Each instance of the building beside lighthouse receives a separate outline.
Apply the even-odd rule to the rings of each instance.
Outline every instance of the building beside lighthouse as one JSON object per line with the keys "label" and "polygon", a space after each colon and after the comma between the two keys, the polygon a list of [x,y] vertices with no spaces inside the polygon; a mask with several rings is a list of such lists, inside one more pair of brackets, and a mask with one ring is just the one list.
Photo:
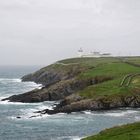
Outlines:
{"label": "building beside lighthouse", "polygon": [[97,58],[102,57],[110,57],[112,55],[109,53],[102,53],[95,51],[91,51],[91,52],[86,54],[86,52],[85,54],[82,48],[81,47],[78,51],[78,57],[93,57]]}
{"label": "building beside lighthouse", "polygon": [[78,51],[78,57],[83,57],[83,49],[81,47]]}

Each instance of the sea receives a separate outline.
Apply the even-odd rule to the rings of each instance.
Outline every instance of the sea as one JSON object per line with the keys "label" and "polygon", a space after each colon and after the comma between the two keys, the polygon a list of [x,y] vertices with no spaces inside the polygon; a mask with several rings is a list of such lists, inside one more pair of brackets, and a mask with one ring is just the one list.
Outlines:
{"label": "sea", "polygon": [[[104,129],[109,128],[115,126],[133,122],[140,121],[140,109],[132,109],[130,108],[113,110],[109,111],[86,111],[75,113],[70,114],[40,115],[34,112],[48,108],[48,109],[52,109],[58,102],[50,102],[48,101],[40,103],[14,103],[6,101],[1,101],[1,99],[17,94],[17,95],[40,87],[42,86],[32,82],[22,82],[20,78],[26,74],[33,72],[40,68],[39,66],[0,66],[0,140],[80,140],[80,139],[97,133]],[[32,118],[31,116],[37,116]],[[20,119],[16,117],[21,117]]]}

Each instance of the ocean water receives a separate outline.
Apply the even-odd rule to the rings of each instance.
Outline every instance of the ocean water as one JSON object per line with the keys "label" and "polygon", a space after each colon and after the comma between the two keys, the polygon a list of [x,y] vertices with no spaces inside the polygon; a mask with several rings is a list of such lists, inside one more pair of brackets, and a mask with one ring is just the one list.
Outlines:
{"label": "ocean water", "polygon": [[[97,133],[102,130],[113,126],[118,125],[124,124],[140,120],[140,109],[121,109],[109,111],[104,112],[104,111],[99,112],[93,111],[94,112],[87,111],[76,113],[68,114],[44,115],[40,116],[40,115],[33,112],[47,108],[51,108],[58,102],[54,102],[32,103],[34,104],[28,103],[12,103],[5,101],[4,102],[0,101],[0,140],[79,140],[84,137]],[[0,67],[0,99],[16,94],[20,94],[33,89],[41,87],[33,82],[21,82],[20,78],[25,74],[35,71],[38,67]],[[38,116],[34,118],[29,118],[34,115]],[[17,115],[21,117],[21,119],[17,119]]]}

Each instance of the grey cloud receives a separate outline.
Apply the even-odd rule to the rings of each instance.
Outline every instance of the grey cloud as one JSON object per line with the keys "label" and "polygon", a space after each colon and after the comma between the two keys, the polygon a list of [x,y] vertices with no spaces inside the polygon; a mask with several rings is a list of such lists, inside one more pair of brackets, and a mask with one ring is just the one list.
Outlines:
{"label": "grey cloud", "polygon": [[97,50],[117,54],[121,52],[122,55],[127,55],[131,53],[133,55],[140,55],[140,48],[139,46],[140,42],[139,38],[140,32],[140,26],[139,28],[140,20],[140,1],[138,0],[132,1],[134,0],[40,0],[5,0],[0,2],[0,65],[9,65],[7,64],[15,65],[19,64],[24,65],[45,65],[49,63],[53,62],[59,59],[76,56],[76,51],[80,48],[78,47],[83,47],[85,51]]}

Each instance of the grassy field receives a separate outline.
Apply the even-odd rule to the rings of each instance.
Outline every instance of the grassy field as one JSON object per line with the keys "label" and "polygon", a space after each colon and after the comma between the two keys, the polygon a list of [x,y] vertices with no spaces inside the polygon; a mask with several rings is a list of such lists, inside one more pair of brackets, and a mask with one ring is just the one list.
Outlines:
{"label": "grassy field", "polygon": [[[125,76],[129,75],[130,74],[140,74],[140,67],[136,66],[127,63],[125,62],[130,62],[133,64],[140,64],[140,57],[121,57],[123,58],[117,57],[109,57],[107,58],[73,58],[60,61],[57,62],[38,71],[37,75],[51,69],[54,71],[63,75],[65,74],[69,74],[77,70],[77,69],[81,69],[82,73],[77,74],[77,78],[81,79],[83,78],[84,79],[88,78],[92,79],[99,78],[97,79],[106,78],[111,80],[107,80],[103,82],[89,86],[83,90],[78,93],[79,94],[84,97],[89,98],[94,98],[97,96],[105,96],[125,94],[131,94],[137,87],[140,91],[140,76],[137,76],[132,79],[129,85],[130,86],[124,86],[126,85],[120,86],[120,85]],[[128,81],[126,80],[125,85]]]}
{"label": "grassy field", "polygon": [[[140,74],[140,66],[139,68],[140,62],[140,57],[129,57],[117,58],[111,57],[109,58],[77,58],[60,61],[61,62],[59,63],[80,65],[81,66],[87,67],[91,68],[87,70],[78,75],[77,78],[82,79],[86,78],[93,79],[108,79],[106,80],[92,85],[87,87],[83,90],[78,92],[79,95],[86,98],[90,99],[93,98],[93,99],[101,97],[107,97],[108,101],[112,99],[116,99],[120,96],[117,95],[123,96],[131,94],[136,93],[135,91],[140,91],[140,75],[136,76],[133,77],[133,75],[138,74]],[[116,127],[102,131],[102,132],[94,136],[89,137],[84,139],[85,140],[140,140],[140,123],[135,123],[133,124]],[[132,77],[131,76],[125,79],[128,75],[132,75]],[[124,80],[124,84],[122,81]],[[135,64],[137,65],[132,65]],[[122,85],[120,84],[123,83]]]}
{"label": "grassy field", "polygon": [[63,60],[58,62],[68,64],[76,63],[82,65],[82,66],[95,67],[98,65],[109,63],[121,62],[120,61],[118,58],[113,57],[110,57],[106,58],[75,58]]}
{"label": "grassy field", "polygon": [[138,123],[140,122],[136,123],[120,126],[109,129],[107,129],[94,136],[89,137],[82,140],[140,140],[140,123]]}
{"label": "grassy field", "polygon": [[[80,92],[78,93],[82,96],[89,98],[94,98],[97,96],[111,95],[124,94],[131,94],[135,88],[139,88],[140,90],[140,76],[137,76],[132,79],[129,86],[120,86],[121,83],[125,76],[131,74],[140,74],[140,67],[136,67],[132,65],[120,61],[114,60],[116,61],[111,61],[110,59],[109,63],[102,63],[98,63],[95,68],[89,70],[79,75],[79,78],[89,78],[93,77],[94,78],[98,77],[99,78],[104,77],[108,77],[112,78],[112,80],[106,81],[99,84],[93,85],[86,88]],[[129,60],[131,60],[130,57]],[[134,59],[133,57],[132,60]],[[105,62],[105,60],[103,61]],[[136,58],[135,59],[136,61]]]}
{"label": "grassy field", "polygon": [[125,58],[125,60],[133,63],[138,64],[140,65],[140,57],[127,57],[129,58]]}

